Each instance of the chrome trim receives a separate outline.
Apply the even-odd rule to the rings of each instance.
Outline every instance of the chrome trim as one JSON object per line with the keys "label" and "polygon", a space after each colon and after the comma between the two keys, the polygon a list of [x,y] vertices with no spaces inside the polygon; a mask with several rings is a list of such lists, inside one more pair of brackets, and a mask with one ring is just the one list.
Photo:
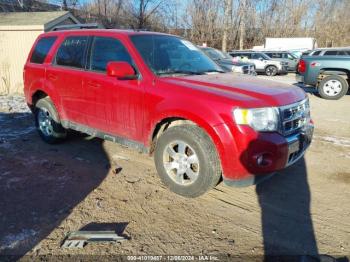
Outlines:
{"label": "chrome trim", "polygon": [[[283,136],[287,136],[294,133],[303,128],[306,126],[310,117],[310,108],[308,98],[304,99],[304,100],[291,104],[279,107],[280,119],[280,126],[279,131]],[[290,129],[286,129],[287,125],[291,125]],[[286,117],[286,113],[290,113],[290,116]],[[299,121],[296,124],[295,121]]]}

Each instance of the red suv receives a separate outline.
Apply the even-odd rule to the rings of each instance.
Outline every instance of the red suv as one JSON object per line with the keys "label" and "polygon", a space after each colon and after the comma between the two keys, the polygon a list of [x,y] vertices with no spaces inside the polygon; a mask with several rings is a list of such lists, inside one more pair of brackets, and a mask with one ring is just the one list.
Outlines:
{"label": "red suv", "polygon": [[24,68],[24,89],[26,100],[35,116],[37,129],[43,140],[49,143],[61,142],[66,136],[67,130],[71,129],[140,149],[154,155],[156,168],[161,179],[172,191],[187,197],[197,197],[216,185],[222,177],[226,184],[240,186],[254,184],[274,172],[292,164],[302,157],[312,138],[313,129],[307,96],[300,88],[259,79],[249,76],[239,76],[225,72],[192,43],[179,37],[160,33],[122,30],[90,30],[54,31],[40,35],[34,44]]}

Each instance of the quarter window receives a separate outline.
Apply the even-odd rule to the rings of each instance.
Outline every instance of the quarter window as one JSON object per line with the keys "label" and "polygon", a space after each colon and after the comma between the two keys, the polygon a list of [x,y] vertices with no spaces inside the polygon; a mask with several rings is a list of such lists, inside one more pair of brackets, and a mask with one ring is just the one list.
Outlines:
{"label": "quarter window", "polygon": [[93,44],[91,56],[90,61],[90,69],[97,71],[106,71],[106,69],[108,62],[114,61],[121,62],[119,61],[127,62],[133,66],[132,60],[129,54],[126,49],[123,45],[119,40],[113,38],[101,37],[95,37]]}
{"label": "quarter window", "polygon": [[64,41],[60,47],[57,52],[56,59],[56,64],[59,65],[72,67],[79,68],[84,68],[85,66],[85,58],[86,50],[88,43],[88,37],[82,36],[75,36],[73,37],[67,37]]}
{"label": "quarter window", "polygon": [[55,41],[57,37],[43,37],[45,38],[41,38],[36,45],[34,50],[30,59],[30,62],[33,63],[42,64]]}

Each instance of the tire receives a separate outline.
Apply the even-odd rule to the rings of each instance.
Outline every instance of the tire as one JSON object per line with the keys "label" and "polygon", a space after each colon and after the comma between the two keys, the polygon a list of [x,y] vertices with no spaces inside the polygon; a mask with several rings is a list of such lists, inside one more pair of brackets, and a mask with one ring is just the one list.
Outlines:
{"label": "tire", "polygon": [[215,147],[210,138],[202,129],[194,125],[173,126],[166,130],[159,138],[156,145],[154,158],[157,171],[163,183],[172,191],[182,196],[192,198],[200,196],[217,185],[221,177],[221,171],[220,162]]}
{"label": "tire", "polygon": [[338,75],[331,75],[326,77],[320,82],[320,83],[318,87],[318,91],[321,97],[325,99],[332,100],[337,100],[344,96],[348,91],[349,86],[347,81],[342,77]]}
{"label": "tire", "polygon": [[265,69],[265,74],[268,76],[276,76],[278,72],[278,70],[276,66],[270,65],[271,66],[267,66]]}
{"label": "tire", "polygon": [[50,98],[46,97],[41,99],[36,103],[34,112],[35,118],[35,122],[37,130],[40,136],[46,143],[53,144],[61,142],[66,138],[67,134],[67,130],[61,125],[59,117],[57,112]]}

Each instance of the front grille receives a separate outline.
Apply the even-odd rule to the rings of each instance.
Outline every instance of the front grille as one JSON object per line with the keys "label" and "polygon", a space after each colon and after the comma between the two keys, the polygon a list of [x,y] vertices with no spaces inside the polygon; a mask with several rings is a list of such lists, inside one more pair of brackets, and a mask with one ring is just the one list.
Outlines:
{"label": "front grille", "polygon": [[253,74],[255,70],[254,71],[254,66],[252,65],[246,65],[242,67],[243,73],[246,74]]}
{"label": "front grille", "polygon": [[308,122],[310,118],[310,110],[309,103],[308,99],[303,100],[303,101],[293,104],[281,107],[280,106],[281,126],[281,133],[284,135],[288,135],[293,134],[301,130]]}

